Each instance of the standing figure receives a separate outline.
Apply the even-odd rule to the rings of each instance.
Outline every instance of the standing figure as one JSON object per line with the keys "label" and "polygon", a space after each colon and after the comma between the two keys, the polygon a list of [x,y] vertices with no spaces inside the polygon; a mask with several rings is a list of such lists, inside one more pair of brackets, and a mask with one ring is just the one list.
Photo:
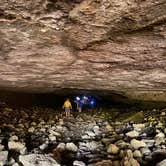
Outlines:
{"label": "standing figure", "polygon": [[72,107],[71,103],[69,99],[67,99],[64,103],[62,108],[65,109],[66,118],[67,117],[71,116],[70,115],[70,114]]}

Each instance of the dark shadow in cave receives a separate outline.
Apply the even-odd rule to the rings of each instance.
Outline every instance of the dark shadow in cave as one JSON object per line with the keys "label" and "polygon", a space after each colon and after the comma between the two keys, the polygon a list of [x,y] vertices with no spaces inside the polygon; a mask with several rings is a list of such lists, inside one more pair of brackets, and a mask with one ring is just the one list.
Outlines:
{"label": "dark shadow in cave", "polygon": [[62,108],[62,106],[64,102],[69,97],[71,101],[74,106],[75,109],[76,105],[74,102],[75,97],[80,95],[83,96],[83,95],[92,96],[96,101],[96,107],[94,108],[100,109],[104,108],[108,109],[113,108],[118,108],[119,110],[123,109],[123,111],[126,110],[130,110],[135,109],[133,110],[160,108],[165,108],[166,104],[165,102],[161,102],[157,101],[156,102],[152,101],[143,101],[133,100],[128,98],[122,94],[111,91],[101,91],[93,90],[95,91],[80,90],[74,89],[76,90],[70,89],[61,89],[51,93],[30,93],[17,91],[0,90],[0,103],[6,102],[5,103],[12,108],[16,108],[23,107],[27,108],[37,106],[41,107],[57,109]]}

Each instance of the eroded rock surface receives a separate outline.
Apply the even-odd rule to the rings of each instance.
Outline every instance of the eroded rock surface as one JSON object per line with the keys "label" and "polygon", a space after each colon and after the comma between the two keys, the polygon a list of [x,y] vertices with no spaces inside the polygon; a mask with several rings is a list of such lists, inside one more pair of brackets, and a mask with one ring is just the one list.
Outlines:
{"label": "eroded rock surface", "polygon": [[98,1],[90,0],[73,0],[69,1],[65,0],[61,1],[43,0],[33,1],[1,0],[0,7],[0,87],[14,90],[42,92],[52,92],[58,89],[77,89],[107,91],[115,91],[131,98],[145,100],[155,100],[166,101],[165,84],[166,86],[166,22],[166,0],[161,0],[139,1],[133,0],[120,1],[118,0],[102,0]]}

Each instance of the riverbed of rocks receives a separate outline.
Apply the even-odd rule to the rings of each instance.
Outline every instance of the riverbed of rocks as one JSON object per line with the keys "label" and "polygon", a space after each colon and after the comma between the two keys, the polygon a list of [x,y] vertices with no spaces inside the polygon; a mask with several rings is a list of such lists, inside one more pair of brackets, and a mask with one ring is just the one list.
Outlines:
{"label": "riverbed of rocks", "polygon": [[157,110],[141,111],[130,114],[124,118],[122,113],[115,118],[112,111],[106,111],[86,112],[79,114],[75,112],[71,116],[66,118],[63,114],[63,112],[58,112],[53,109],[39,108],[35,107],[30,109],[12,109],[8,107],[2,107],[0,115],[1,120],[0,123],[0,166],[73,166],[141,166],[166,166],[166,117],[166,110]]}

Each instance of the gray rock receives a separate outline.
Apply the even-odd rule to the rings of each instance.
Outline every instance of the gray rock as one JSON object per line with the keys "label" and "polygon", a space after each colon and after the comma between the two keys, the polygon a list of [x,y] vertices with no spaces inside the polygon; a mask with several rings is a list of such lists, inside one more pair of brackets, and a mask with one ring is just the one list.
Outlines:
{"label": "gray rock", "polygon": [[51,134],[49,135],[49,139],[51,142],[55,142],[56,140],[56,136],[55,136]]}
{"label": "gray rock", "polygon": [[85,151],[96,151],[100,149],[101,147],[102,149],[102,145],[99,143],[95,141],[90,141],[92,142],[83,143],[85,142],[80,142],[79,145],[79,149]]}
{"label": "gray rock", "polygon": [[0,154],[0,166],[4,166],[6,164],[8,157],[8,151],[1,151]]}
{"label": "gray rock", "polygon": [[166,159],[162,161],[157,164],[156,166],[166,166]]}
{"label": "gray rock", "polygon": [[88,135],[83,135],[80,137],[84,140],[87,140],[92,138]]}
{"label": "gray rock", "polygon": [[4,145],[0,144],[0,151],[4,150]]}
{"label": "gray rock", "polygon": [[92,137],[95,137],[95,133],[91,131],[87,131],[85,132],[88,136]]}
{"label": "gray rock", "polygon": [[142,139],[142,141],[144,141],[146,143],[147,147],[153,147],[155,142],[155,140]]}
{"label": "gray rock", "polygon": [[20,155],[19,158],[20,163],[24,165],[25,166],[60,166],[55,160],[48,155],[36,154],[31,154],[27,155]]}
{"label": "gray rock", "polygon": [[47,148],[48,146],[49,145],[45,143],[39,146],[40,150],[43,150]]}
{"label": "gray rock", "polygon": [[145,148],[141,148],[140,150],[142,154],[146,156],[151,154],[151,152],[149,148],[147,147],[143,147]]}
{"label": "gray rock", "polygon": [[65,143],[62,143],[58,144],[57,148],[63,150],[65,150]]}

